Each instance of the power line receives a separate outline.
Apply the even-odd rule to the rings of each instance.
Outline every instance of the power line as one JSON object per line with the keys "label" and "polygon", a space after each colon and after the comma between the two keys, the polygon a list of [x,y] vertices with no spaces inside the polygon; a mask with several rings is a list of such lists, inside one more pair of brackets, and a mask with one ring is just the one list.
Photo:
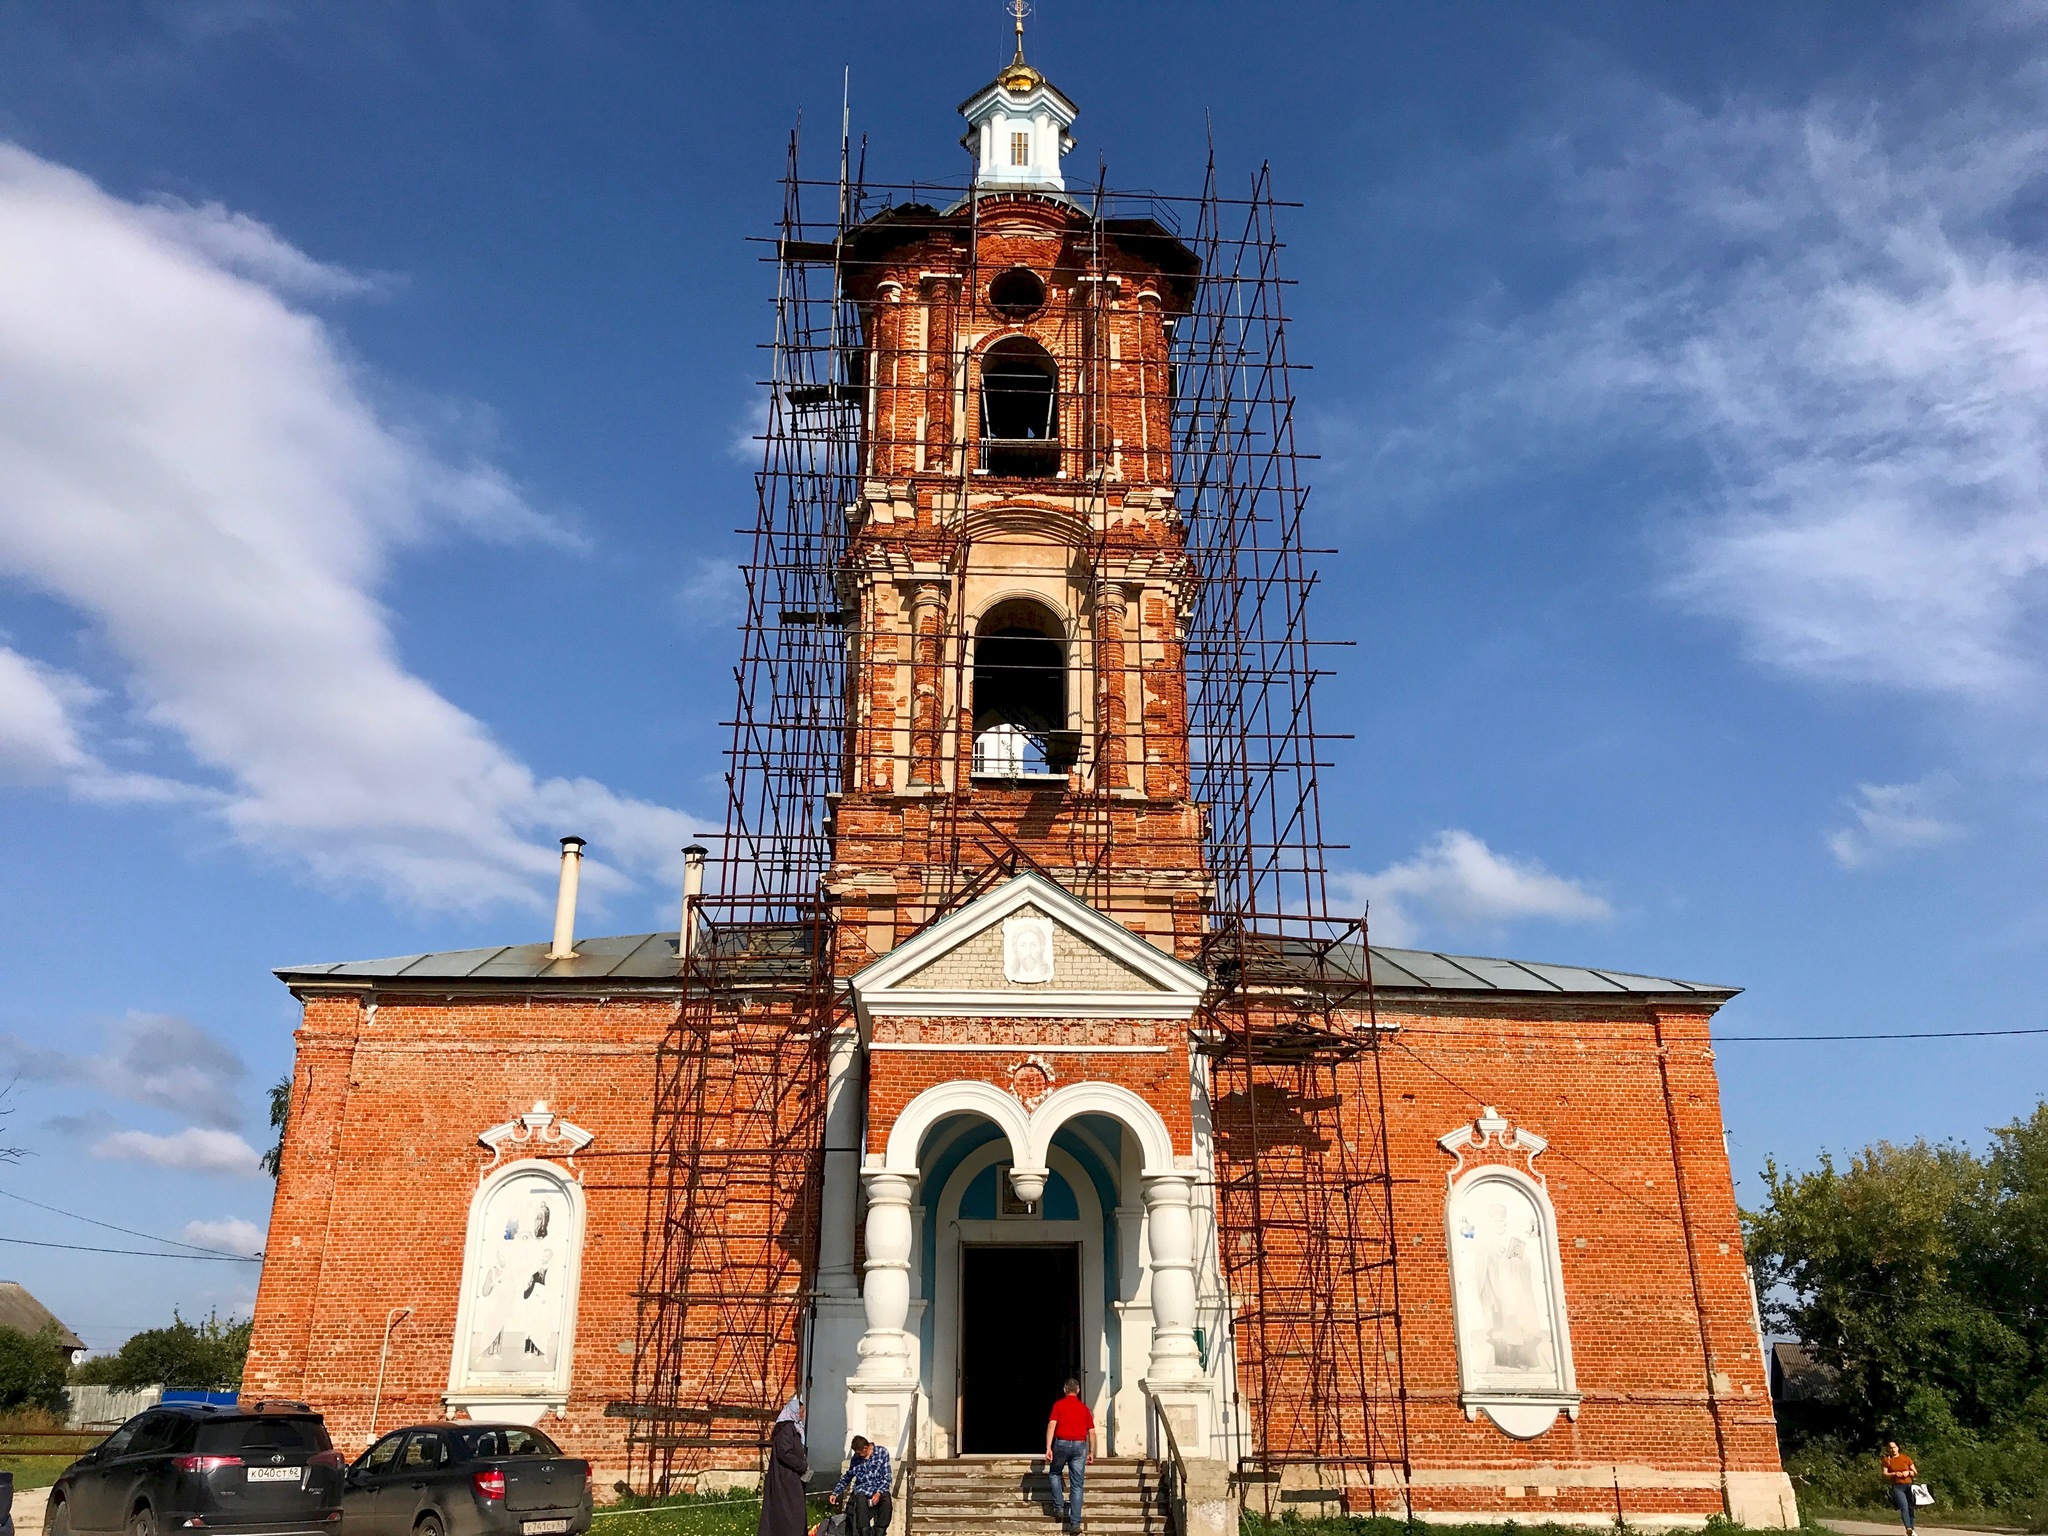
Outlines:
{"label": "power line", "polygon": [[169,1239],[119,1226],[39,1202],[0,1188],[0,1196],[38,1209],[126,1235],[174,1247],[187,1248],[199,1253],[243,1261],[250,1257],[180,1240]]}
{"label": "power line", "polygon": [[175,1253],[70,1244],[0,1236],[0,1242],[41,1248],[186,1260],[196,1262],[228,1262],[260,1264],[264,1261],[260,1258],[207,1253]]}
{"label": "power line", "polygon": [[[1807,1034],[1712,1034],[1706,1043],[1717,1046],[1724,1043],[1784,1043],[1975,1038],[2048,1035],[2048,1026],[2011,1029]],[[1387,1025],[1383,1023],[1390,1035],[1435,1037],[1466,1040],[1491,1047],[1503,1037],[1467,1028],[1441,1028],[1403,1023]],[[1631,1021],[1608,1025],[1593,1021],[1575,1021],[1566,1026],[1571,1038],[1586,1036],[1639,1036],[1648,1025]],[[1523,1034],[1506,1037],[1513,1043],[1537,1040],[1557,1042],[1565,1038],[1532,1024]],[[1654,1054],[1657,1047],[1648,1044],[1630,1045],[1624,1042],[1607,1048],[1625,1053]]]}
{"label": "power line", "polygon": [[1997,1030],[1975,1030],[1795,1035],[1713,1035],[1713,1043],[1793,1043],[1804,1042],[1974,1038],[2048,1035],[2048,1028],[2020,1028]]}

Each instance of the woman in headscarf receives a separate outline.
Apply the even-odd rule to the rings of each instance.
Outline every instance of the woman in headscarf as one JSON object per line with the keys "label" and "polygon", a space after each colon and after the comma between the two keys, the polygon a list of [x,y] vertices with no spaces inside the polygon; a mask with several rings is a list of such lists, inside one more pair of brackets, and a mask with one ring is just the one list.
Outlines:
{"label": "woman in headscarf", "polygon": [[804,1483],[808,1473],[808,1457],[803,1435],[804,1406],[800,1398],[793,1395],[777,1417],[772,1431],[763,1489],[759,1536],[806,1536],[808,1520]]}

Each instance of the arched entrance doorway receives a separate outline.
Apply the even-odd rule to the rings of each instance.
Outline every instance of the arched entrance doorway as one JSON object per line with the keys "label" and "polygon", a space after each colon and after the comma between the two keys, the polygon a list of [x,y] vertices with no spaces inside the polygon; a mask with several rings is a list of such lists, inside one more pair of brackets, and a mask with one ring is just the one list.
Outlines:
{"label": "arched entrance doorway", "polygon": [[1194,1224],[1190,1159],[1177,1159],[1160,1115],[1132,1091],[1109,1083],[1077,1082],[1047,1095],[1032,1109],[986,1081],[958,1081],[927,1088],[895,1118],[883,1157],[864,1171],[868,1210],[860,1365],[848,1383],[848,1424],[854,1431],[890,1441],[916,1410],[927,1455],[1027,1453],[1042,1446],[1044,1418],[1063,1376],[1076,1372],[1112,1454],[1141,1454],[1149,1443],[1145,1391],[1204,1400],[1210,1395],[1195,1337]]}
{"label": "arched entrance doorway", "polygon": [[1041,1446],[1046,1412],[1068,1374],[1078,1377],[1099,1421],[1114,1432],[1116,1387],[1124,1354],[1119,1288],[1126,1236],[1118,1231],[1124,1138],[1121,1125],[1105,1116],[1084,1117],[1059,1128],[1048,1151],[1046,1183],[1035,1203],[1019,1199],[1010,1177],[1015,1157],[1000,1128],[983,1117],[955,1116],[932,1128],[922,1153],[921,1287],[930,1304],[921,1318],[921,1355],[936,1444],[966,1454],[1027,1453]]}

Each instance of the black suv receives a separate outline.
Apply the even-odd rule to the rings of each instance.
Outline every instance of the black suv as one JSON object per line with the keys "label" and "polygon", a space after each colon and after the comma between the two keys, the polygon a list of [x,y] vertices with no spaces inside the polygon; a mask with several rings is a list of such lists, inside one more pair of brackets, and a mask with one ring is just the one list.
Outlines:
{"label": "black suv", "polygon": [[159,1406],[131,1419],[63,1472],[50,1490],[45,1529],[48,1536],[125,1532],[127,1536],[159,1536],[221,1529],[239,1536],[307,1536],[334,1532],[340,1519],[345,1463],[332,1446],[321,1418],[304,1404],[269,1402],[246,1409],[187,1404]]}

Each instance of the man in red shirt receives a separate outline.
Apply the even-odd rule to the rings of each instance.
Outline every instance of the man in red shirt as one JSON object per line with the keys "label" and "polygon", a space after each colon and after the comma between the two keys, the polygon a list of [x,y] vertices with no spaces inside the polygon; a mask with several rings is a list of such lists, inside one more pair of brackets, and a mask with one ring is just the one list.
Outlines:
{"label": "man in red shirt", "polygon": [[[1080,1398],[1081,1382],[1071,1377],[1064,1384],[1064,1394],[1052,1407],[1048,1421],[1046,1450],[1055,1512],[1069,1532],[1078,1533],[1082,1527],[1082,1506],[1085,1470],[1090,1454],[1090,1439],[1094,1425],[1092,1414]],[[1063,1492],[1063,1474],[1067,1485]]]}

